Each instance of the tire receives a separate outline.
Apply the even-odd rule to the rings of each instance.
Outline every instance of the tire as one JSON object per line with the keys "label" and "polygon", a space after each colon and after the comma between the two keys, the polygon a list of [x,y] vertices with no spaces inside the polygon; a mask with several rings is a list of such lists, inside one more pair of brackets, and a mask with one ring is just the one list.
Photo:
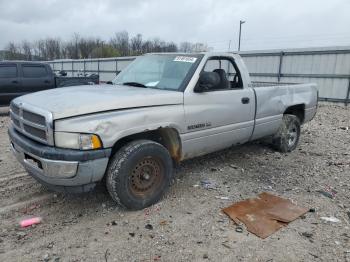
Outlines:
{"label": "tire", "polygon": [[283,116],[282,123],[277,133],[274,135],[273,140],[273,145],[275,149],[279,151],[284,153],[293,151],[296,148],[299,141],[301,128],[300,130],[300,120],[294,115],[286,114],[284,115]]}
{"label": "tire", "polygon": [[173,176],[173,165],[171,157],[167,149],[160,144],[149,140],[137,140],[128,144],[115,153],[110,162],[107,170],[106,179],[106,183],[107,189],[112,199],[122,206],[128,209],[135,210],[142,209],[156,203],[162,198],[169,187]]}

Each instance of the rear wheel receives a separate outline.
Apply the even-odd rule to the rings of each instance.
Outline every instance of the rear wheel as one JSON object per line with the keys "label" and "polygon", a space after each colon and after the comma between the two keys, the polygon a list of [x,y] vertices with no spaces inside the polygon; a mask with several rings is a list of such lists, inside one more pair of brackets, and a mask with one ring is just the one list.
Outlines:
{"label": "rear wheel", "polygon": [[160,144],[149,140],[138,140],[130,143],[125,146],[116,153],[111,160],[107,171],[106,180],[107,189],[112,198],[117,202],[126,208],[135,210],[144,208],[158,202],[169,188],[171,182],[173,171],[172,160],[167,149]]}
{"label": "rear wheel", "polygon": [[290,152],[294,150],[296,148],[299,141],[300,135],[300,120],[294,115],[285,114],[283,117],[283,121],[278,131],[274,137],[273,138],[273,144],[275,148],[279,151],[284,152]]}

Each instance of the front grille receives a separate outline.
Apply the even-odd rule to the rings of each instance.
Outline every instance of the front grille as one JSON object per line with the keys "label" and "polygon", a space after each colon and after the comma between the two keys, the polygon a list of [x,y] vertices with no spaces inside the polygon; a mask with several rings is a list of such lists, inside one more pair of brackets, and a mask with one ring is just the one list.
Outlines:
{"label": "front grille", "polygon": [[16,104],[12,101],[10,108],[10,114],[11,120],[15,129],[24,135],[32,139],[48,145],[53,145],[52,129],[50,125],[51,117],[51,113],[35,108],[32,106],[21,103]]}
{"label": "front grille", "polygon": [[46,126],[46,122],[45,117],[28,111],[27,110],[23,110],[23,119],[24,119],[28,121],[36,123],[43,126]]}
{"label": "front grille", "polygon": [[23,128],[25,131],[26,132],[39,138],[43,140],[46,140],[46,131],[44,130],[42,130],[38,128],[36,128],[26,124],[23,124]]}
{"label": "front grille", "polygon": [[11,104],[11,109],[13,112],[14,113],[17,115],[19,115],[19,107],[14,104]]}
{"label": "front grille", "polygon": [[15,126],[19,128],[20,128],[20,123],[18,119],[12,118],[12,120]]}

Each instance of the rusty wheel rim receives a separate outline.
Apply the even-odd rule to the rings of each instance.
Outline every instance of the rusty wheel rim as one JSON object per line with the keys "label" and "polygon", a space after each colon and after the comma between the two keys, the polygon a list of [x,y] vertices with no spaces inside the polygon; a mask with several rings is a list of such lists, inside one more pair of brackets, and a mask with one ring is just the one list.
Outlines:
{"label": "rusty wheel rim", "polygon": [[296,144],[298,133],[297,128],[295,124],[292,124],[289,128],[287,132],[288,146],[290,147],[294,146],[295,142]]}
{"label": "rusty wheel rim", "polygon": [[164,168],[160,160],[156,158],[152,157],[147,157],[142,159],[135,165],[130,174],[129,185],[130,190],[134,195],[138,197],[143,198],[147,197],[153,194],[160,186],[164,178]]}

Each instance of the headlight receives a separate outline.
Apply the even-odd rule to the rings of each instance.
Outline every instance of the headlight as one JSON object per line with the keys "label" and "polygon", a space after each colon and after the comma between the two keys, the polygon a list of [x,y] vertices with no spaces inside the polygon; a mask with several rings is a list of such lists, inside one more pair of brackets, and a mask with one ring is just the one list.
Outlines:
{"label": "headlight", "polygon": [[97,135],[93,134],[67,133],[69,132],[55,132],[55,144],[57,147],[74,149],[87,150],[99,149],[102,148],[102,143],[100,139]]}

